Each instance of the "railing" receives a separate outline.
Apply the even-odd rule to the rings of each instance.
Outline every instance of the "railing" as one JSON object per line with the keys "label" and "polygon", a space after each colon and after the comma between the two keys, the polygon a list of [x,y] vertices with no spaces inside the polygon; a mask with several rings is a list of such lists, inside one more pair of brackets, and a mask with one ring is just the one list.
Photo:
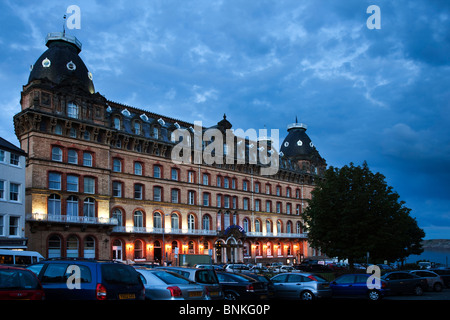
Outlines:
{"label": "railing", "polygon": [[116,218],[92,217],[78,216],[56,215],[52,215],[37,213],[26,214],[26,221],[46,221],[50,222],[71,223],[94,224],[102,224],[117,225],[118,222]]}
{"label": "railing", "polygon": [[171,234],[194,235],[217,235],[217,230],[188,229],[183,229],[167,228],[166,227],[164,231],[163,228],[149,227],[145,227],[123,226],[117,226],[113,228],[113,232],[122,233],[138,233],[161,234]]}
{"label": "railing", "polygon": [[248,232],[246,233],[248,237],[267,237],[294,238],[307,238],[307,233],[275,233],[277,234],[270,232]]}

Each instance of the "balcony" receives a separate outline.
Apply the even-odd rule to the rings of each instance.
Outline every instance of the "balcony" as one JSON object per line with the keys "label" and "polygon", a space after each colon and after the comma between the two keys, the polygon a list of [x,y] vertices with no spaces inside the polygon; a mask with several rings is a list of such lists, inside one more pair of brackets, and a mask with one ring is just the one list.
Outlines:
{"label": "balcony", "polygon": [[307,237],[307,233],[281,233],[263,232],[248,232],[245,234],[249,237],[270,237],[275,238],[273,237],[280,238],[299,238],[306,239]]}
{"label": "balcony", "polygon": [[26,220],[32,222],[47,222],[62,223],[66,224],[70,223],[77,224],[83,224],[104,225],[117,225],[118,222],[116,218],[93,217],[77,216],[56,215],[52,215],[37,213],[26,214]]}
{"label": "balcony", "polygon": [[213,236],[217,235],[217,230],[188,229],[183,229],[167,228],[166,227],[164,231],[163,228],[145,227],[123,226],[114,226],[112,233],[137,233],[152,234],[156,234],[177,235],[208,235]]}

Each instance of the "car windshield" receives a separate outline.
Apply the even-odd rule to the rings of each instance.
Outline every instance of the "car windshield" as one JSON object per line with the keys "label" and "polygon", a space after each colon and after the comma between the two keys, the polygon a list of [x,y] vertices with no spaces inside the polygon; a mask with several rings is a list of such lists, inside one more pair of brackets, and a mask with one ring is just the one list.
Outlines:
{"label": "car windshield", "polygon": [[33,274],[27,271],[9,269],[7,270],[0,270],[0,290],[26,289],[30,290],[31,289],[36,289],[40,286],[37,280],[33,275]]}
{"label": "car windshield", "polygon": [[108,283],[113,284],[126,284],[135,285],[139,284],[139,277],[136,271],[130,267],[125,265],[115,264],[102,264],[101,267],[103,280]]}
{"label": "car windshield", "polygon": [[216,276],[214,271],[210,269],[204,269],[196,272],[196,278],[195,276],[196,282],[198,282],[206,284],[217,284],[218,282],[218,280]]}
{"label": "car windshield", "polygon": [[191,284],[195,282],[193,282],[187,279],[182,276],[175,273],[163,271],[158,271],[153,273],[154,275],[163,281],[167,284]]}

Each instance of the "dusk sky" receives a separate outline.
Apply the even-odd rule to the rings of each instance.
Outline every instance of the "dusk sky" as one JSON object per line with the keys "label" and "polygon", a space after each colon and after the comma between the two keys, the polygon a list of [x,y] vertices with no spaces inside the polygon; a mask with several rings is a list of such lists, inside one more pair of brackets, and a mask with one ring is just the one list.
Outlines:
{"label": "dusk sky", "polygon": [[[230,1],[226,0],[172,1],[168,0],[152,1],[0,1],[0,106],[0,136],[19,146],[14,132],[13,116],[20,111],[20,92],[28,80],[31,66],[46,49],[45,40],[47,33],[63,31],[63,16],[74,17],[65,10],[75,3],[80,9],[80,29],[71,29],[66,25],[67,34],[77,37],[83,44],[81,56],[92,75],[96,91],[113,101],[189,122],[202,121],[204,126],[213,126],[226,114],[234,129],[279,129],[280,141],[287,135],[286,126],[297,119],[308,125],[307,133],[329,166],[341,167],[352,162],[359,166],[366,160],[372,172],[380,172],[399,195],[426,233],[426,239],[450,239],[450,1],[425,0],[415,1],[314,0]],[[369,29],[366,23],[371,14],[366,12],[370,4],[380,7],[381,29]]]}

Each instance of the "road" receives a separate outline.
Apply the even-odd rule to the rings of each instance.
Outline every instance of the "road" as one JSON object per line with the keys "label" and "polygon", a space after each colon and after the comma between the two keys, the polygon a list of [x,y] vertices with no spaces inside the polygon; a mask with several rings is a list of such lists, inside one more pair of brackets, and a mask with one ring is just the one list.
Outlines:
{"label": "road", "polygon": [[426,291],[422,296],[408,295],[390,296],[384,297],[384,300],[409,300],[407,301],[414,300],[426,301],[441,300],[446,300],[450,301],[450,288],[446,288],[441,292]]}

